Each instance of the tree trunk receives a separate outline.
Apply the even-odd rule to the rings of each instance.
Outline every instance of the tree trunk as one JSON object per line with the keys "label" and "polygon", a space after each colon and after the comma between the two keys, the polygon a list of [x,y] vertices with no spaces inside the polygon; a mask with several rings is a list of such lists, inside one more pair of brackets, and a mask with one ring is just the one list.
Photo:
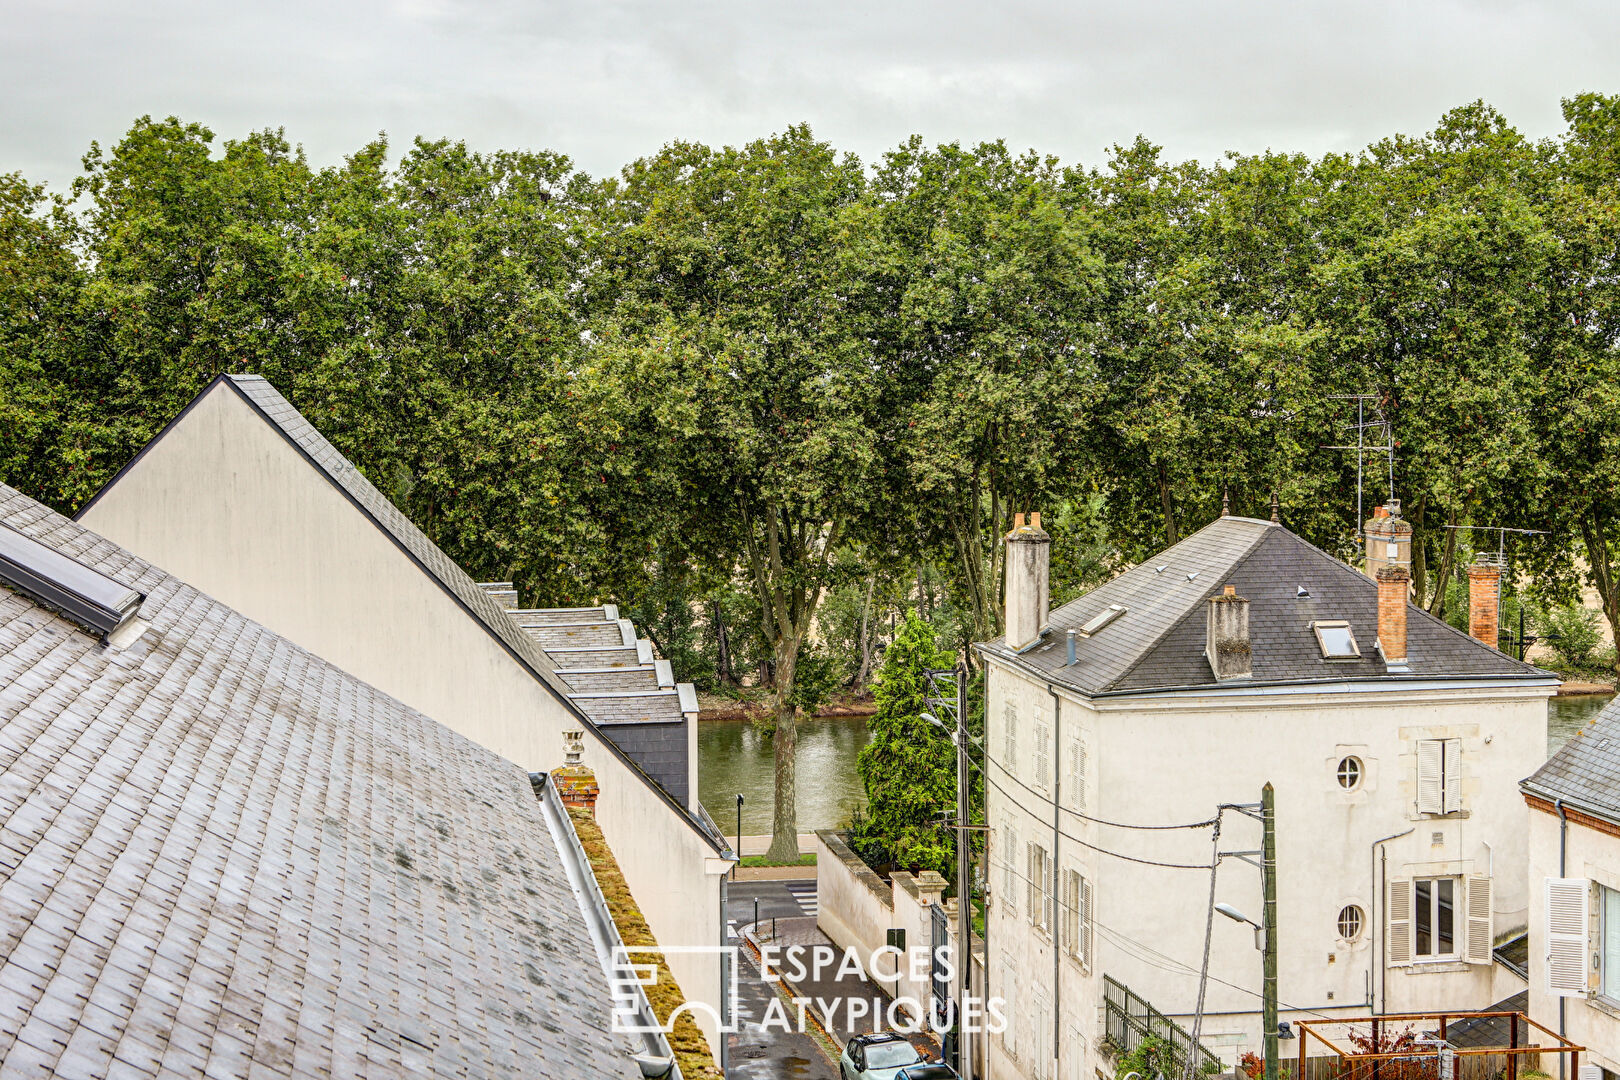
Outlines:
{"label": "tree trunk", "polygon": [[868,584],[861,615],[859,634],[859,644],[861,660],[854,682],[854,688],[857,693],[863,692],[870,677],[872,666],[872,637],[870,629],[872,601],[875,588],[875,573],[868,576]]}
{"label": "tree trunk", "polygon": [[1166,532],[1166,546],[1173,546],[1179,541],[1179,535],[1175,519],[1174,504],[1166,467],[1162,462],[1158,466],[1158,484]]}
{"label": "tree trunk", "polygon": [[[1612,634],[1616,643],[1620,646],[1620,581],[1616,580],[1615,568],[1610,557],[1606,521],[1594,507],[1582,515],[1581,521],[1590,572]],[[1616,647],[1615,673],[1620,674],[1620,647]]]}
{"label": "tree trunk", "polygon": [[773,742],[774,756],[774,801],[772,839],[767,855],[767,862],[793,863],[798,859],[796,800],[796,719],[791,692],[800,642],[796,635],[781,635],[775,644],[776,687],[774,699],[776,726]]}
{"label": "tree trunk", "polygon": [[[1447,529],[1442,549],[1441,563],[1436,577],[1434,594],[1428,609],[1431,614],[1444,619],[1449,581],[1454,568],[1456,538],[1458,533],[1457,529]],[[1449,515],[1449,524],[1456,524],[1456,513]]]}
{"label": "tree trunk", "polygon": [[738,680],[733,670],[731,654],[729,647],[727,630],[719,601],[711,601],[712,620],[715,631],[717,644],[716,671],[717,681],[723,685],[734,687],[738,686]]}
{"label": "tree trunk", "polygon": [[1415,509],[1410,519],[1413,529],[1411,545],[1413,601],[1416,606],[1426,607],[1427,593],[1427,559],[1424,546],[1426,535],[1424,528],[1426,504],[1426,493],[1418,498]]}

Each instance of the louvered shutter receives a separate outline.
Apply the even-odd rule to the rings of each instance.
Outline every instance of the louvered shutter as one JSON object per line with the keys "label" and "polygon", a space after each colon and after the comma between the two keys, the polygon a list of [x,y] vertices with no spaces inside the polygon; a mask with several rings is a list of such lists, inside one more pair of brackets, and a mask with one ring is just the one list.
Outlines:
{"label": "louvered shutter", "polygon": [[1004,877],[1003,900],[1007,907],[1008,917],[1016,917],[1016,858],[1017,842],[1013,829],[1009,826],[1003,835],[1003,863]]}
{"label": "louvered shutter", "polygon": [[1583,1063],[1579,1068],[1577,1075],[1577,1080],[1604,1080],[1604,1069],[1600,1066],[1588,1063]]}
{"label": "louvered shutter", "polygon": [[1438,814],[1443,813],[1443,740],[1420,740],[1417,749],[1417,809],[1419,813]]}
{"label": "louvered shutter", "polygon": [[1412,886],[1410,880],[1399,879],[1388,882],[1386,908],[1388,964],[1392,966],[1410,965],[1413,961],[1412,918]]}
{"label": "louvered shutter", "polygon": [[1014,705],[1009,702],[1004,709],[1004,744],[1003,748],[1004,756],[1004,768],[1013,775],[1017,776],[1016,745],[1016,736],[1017,714]]}
{"label": "louvered shutter", "polygon": [[1026,845],[1026,886],[1027,914],[1032,925],[1038,921],[1042,910],[1037,906],[1040,901],[1038,890],[1039,873],[1036,867],[1036,845],[1029,841]]}
{"label": "louvered shutter", "polygon": [[1465,959],[1471,964],[1489,964],[1492,960],[1492,883],[1490,878],[1482,875],[1468,877],[1466,884],[1466,944]]}
{"label": "louvered shutter", "polygon": [[1049,790],[1051,785],[1050,764],[1049,729],[1043,721],[1036,721],[1034,725],[1033,741],[1035,781],[1038,787],[1044,790]]}
{"label": "louvered shutter", "polygon": [[1584,997],[1588,989],[1587,964],[1589,908],[1589,883],[1586,879],[1564,878],[1547,878],[1545,882],[1547,919],[1546,926],[1546,947],[1548,990],[1554,997]]}
{"label": "louvered shutter", "polygon": [[1461,764],[1462,758],[1461,751],[1462,743],[1460,739],[1444,739],[1442,769],[1443,799],[1443,812],[1449,814],[1461,811]]}
{"label": "louvered shutter", "polygon": [[1082,811],[1085,809],[1083,757],[1082,744],[1078,738],[1073,738],[1068,747],[1068,775],[1066,783],[1066,790],[1076,807]]}
{"label": "louvered shutter", "polygon": [[1080,885],[1081,897],[1081,925],[1082,961],[1088,968],[1093,966],[1093,914],[1092,910],[1093,900],[1092,884],[1082,876]]}

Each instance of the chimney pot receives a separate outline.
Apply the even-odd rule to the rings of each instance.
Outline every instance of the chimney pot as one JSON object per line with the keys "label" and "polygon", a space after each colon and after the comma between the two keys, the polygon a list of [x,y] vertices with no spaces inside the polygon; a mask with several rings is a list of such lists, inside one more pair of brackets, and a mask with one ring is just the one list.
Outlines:
{"label": "chimney pot", "polygon": [[1041,530],[1041,512],[1035,511],[1030,514],[1030,527],[1036,530]]}
{"label": "chimney pot", "polygon": [[1377,570],[1376,577],[1378,588],[1378,645],[1388,668],[1405,669],[1407,662],[1407,613],[1408,589],[1411,576],[1406,567],[1398,565],[1384,565]]}
{"label": "chimney pot", "polygon": [[1502,568],[1487,561],[1482,557],[1466,569],[1469,583],[1469,635],[1494,649],[1499,647],[1499,608]]}
{"label": "chimney pot", "polygon": [[1006,618],[1006,643],[1015,650],[1034,642],[1046,627],[1049,613],[1050,537],[1040,528],[1038,512],[1032,516],[1032,524],[1026,528],[1023,514],[1015,514],[1015,528],[1006,538],[1004,595]]}
{"label": "chimney pot", "polygon": [[1249,600],[1236,594],[1235,586],[1227,585],[1221,594],[1210,598],[1207,613],[1206,655],[1217,680],[1224,681],[1252,676],[1252,648],[1249,629]]}

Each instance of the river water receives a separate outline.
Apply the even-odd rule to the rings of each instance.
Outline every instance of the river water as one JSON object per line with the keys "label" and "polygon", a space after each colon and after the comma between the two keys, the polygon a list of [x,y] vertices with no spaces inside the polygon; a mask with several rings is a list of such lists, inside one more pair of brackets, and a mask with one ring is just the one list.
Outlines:
{"label": "river water", "polygon": [[[773,801],[773,751],[770,736],[761,734],[748,721],[706,721],[699,724],[699,787],[703,803],[728,836],[736,827],[736,794],[744,794],[743,833],[753,835],[770,833]],[[865,796],[856,768],[856,756],[868,739],[864,717],[819,717],[798,722],[797,805],[800,832],[845,826],[854,808],[865,806]],[[1611,700],[1608,694],[1555,697],[1549,701],[1548,754],[1555,752]]]}

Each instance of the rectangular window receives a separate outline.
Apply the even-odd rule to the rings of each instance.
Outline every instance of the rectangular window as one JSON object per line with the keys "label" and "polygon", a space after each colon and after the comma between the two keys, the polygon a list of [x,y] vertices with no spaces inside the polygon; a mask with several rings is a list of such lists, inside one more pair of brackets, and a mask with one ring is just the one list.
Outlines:
{"label": "rectangular window", "polygon": [[1084,744],[1078,736],[1070,740],[1068,750],[1068,775],[1066,779],[1066,792],[1075,806],[1084,814],[1086,807],[1085,787],[1086,755]]}
{"label": "rectangular window", "polygon": [[1036,785],[1043,791],[1049,791],[1051,786],[1049,741],[1049,730],[1043,719],[1036,719],[1033,724],[1033,734],[1034,776]]}
{"label": "rectangular window", "polygon": [[1082,964],[1090,965],[1092,923],[1091,906],[1091,885],[1078,871],[1068,870],[1064,877],[1064,938],[1069,955]]}
{"label": "rectangular window", "polygon": [[1413,882],[1414,896],[1412,916],[1414,940],[1414,956],[1419,959],[1456,956],[1456,897],[1459,879],[1447,877],[1443,878],[1418,879]]}
{"label": "rectangular window", "polygon": [[1421,739],[1417,745],[1417,811],[1423,814],[1448,814],[1460,811],[1461,739]]}
{"label": "rectangular window", "polygon": [[1008,917],[1016,917],[1016,893],[1017,865],[1016,860],[1017,840],[1013,829],[1008,825],[1003,834],[1002,857],[1003,861],[1004,883],[1002,900],[1006,905]]}
{"label": "rectangular window", "polygon": [[1331,660],[1350,660],[1359,658],[1360,654],[1353,632],[1348,623],[1344,621],[1318,621],[1311,623],[1317,637],[1322,657]]}
{"label": "rectangular window", "polygon": [[1620,1002],[1620,891],[1602,886],[1597,886],[1601,924],[1600,960],[1601,972],[1601,994],[1612,1001]]}
{"label": "rectangular window", "polygon": [[1041,931],[1050,933],[1052,920],[1051,905],[1050,866],[1048,853],[1043,847],[1032,842],[1028,847],[1028,916],[1031,924]]}
{"label": "rectangular window", "polygon": [[1017,775],[1016,747],[1017,743],[1016,733],[1017,721],[1017,713],[1014,704],[1009,701],[1004,707],[1003,730],[1003,766],[1007,772],[1015,776]]}

